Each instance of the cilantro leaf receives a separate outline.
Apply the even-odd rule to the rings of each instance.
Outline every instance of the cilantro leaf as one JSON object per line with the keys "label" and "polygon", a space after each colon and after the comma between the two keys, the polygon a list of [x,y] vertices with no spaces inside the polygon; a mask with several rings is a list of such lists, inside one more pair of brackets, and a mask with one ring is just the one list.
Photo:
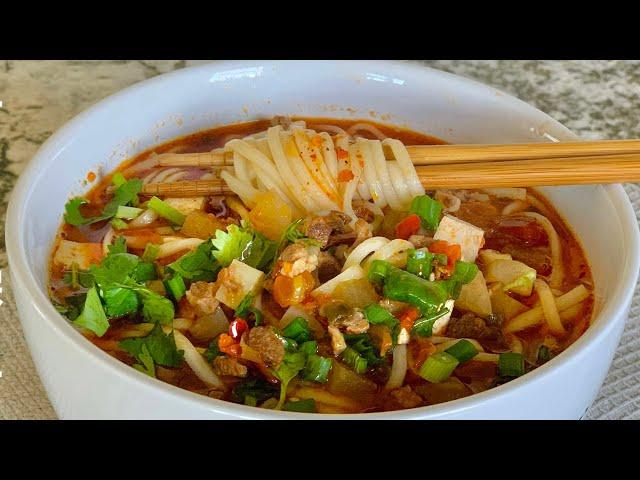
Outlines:
{"label": "cilantro leaf", "polygon": [[216,249],[212,253],[221,266],[226,267],[235,259],[260,270],[265,271],[270,267],[278,252],[278,244],[270,240],[259,232],[253,230],[243,223],[242,228],[235,225],[229,225],[226,232],[222,230],[216,231],[216,236],[210,241]]}
{"label": "cilantro leaf", "polygon": [[123,183],[115,190],[113,198],[106,205],[100,215],[93,217],[84,217],[80,211],[80,207],[88,203],[86,199],[79,197],[71,199],[65,204],[65,210],[64,219],[66,223],[76,226],[92,224],[115,216],[119,206],[126,205],[130,203],[137,204],[137,194],[142,190],[142,181],[139,179],[132,179]]}
{"label": "cilantro leaf", "polygon": [[100,337],[103,336],[109,327],[109,323],[98,294],[96,287],[95,286],[88,290],[85,303],[81,313],[72,323],[90,330]]}
{"label": "cilantro leaf", "polygon": [[221,355],[221,353],[218,346],[218,338],[216,337],[210,343],[208,347],[203,354],[203,355],[208,362],[212,362],[213,359],[220,355]]}
{"label": "cilantro leaf", "polygon": [[233,401],[241,403],[245,402],[245,397],[254,397],[257,403],[261,403],[270,398],[277,397],[278,393],[277,387],[270,383],[262,379],[252,378],[243,381],[237,384],[233,389],[231,393],[231,397]]}
{"label": "cilantro leaf", "polygon": [[125,339],[119,343],[121,348],[135,357],[142,362],[140,356],[145,354],[143,347],[146,347],[148,354],[153,360],[155,364],[170,367],[178,367],[182,364],[184,351],[177,349],[173,332],[165,335],[161,326],[157,323],[147,337]]}
{"label": "cilantro leaf", "polygon": [[125,253],[108,254],[103,260],[99,266],[93,265],[90,266],[90,271],[94,278],[95,282],[99,284],[101,288],[107,288],[109,284],[115,283],[120,284],[125,284],[133,272],[139,262],[139,258],[136,255]]}
{"label": "cilantro leaf", "polygon": [[175,314],[174,305],[169,299],[147,289],[139,289],[143,299],[142,315],[146,321],[159,324],[171,324]]}
{"label": "cilantro leaf", "polygon": [[105,302],[107,318],[111,318],[122,317],[131,314],[136,313],[139,307],[139,302],[137,294],[132,290],[120,287],[111,287],[103,290],[102,295]]}
{"label": "cilantro leaf", "polygon": [[217,230],[211,242],[217,250],[213,250],[213,255],[220,264],[224,267],[229,266],[234,259],[241,260],[247,247],[253,239],[253,235],[249,232],[242,229],[235,225],[229,225],[226,232],[222,230]]}
{"label": "cilantro leaf", "polygon": [[153,358],[149,352],[147,345],[143,344],[141,348],[141,351],[137,358],[141,362],[138,364],[134,364],[133,367],[139,371],[148,375],[155,378],[155,364]]}
{"label": "cilantro leaf", "polygon": [[287,388],[290,381],[304,368],[306,361],[306,355],[302,352],[291,352],[285,354],[283,361],[275,372],[276,376],[281,381],[280,396],[276,409],[280,409],[286,397]]}
{"label": "cilantro leaf", "polygon": [[179,274],[184,278],[194,281],[213,281],[217,278],[217,274],[221,267],[217,260],[213,255],[213,247],[211,241],[205,241],[190,253],[184,255],[174,262],[168,265],[169,269]]}
{"label": "cilantro leaf", "polygon": [[124,236],[120,236],[118,237],[117,237],[112,245],[108,245],[108,253],[111,254],[123,253],[127,253],[127,251],[126,240]]}

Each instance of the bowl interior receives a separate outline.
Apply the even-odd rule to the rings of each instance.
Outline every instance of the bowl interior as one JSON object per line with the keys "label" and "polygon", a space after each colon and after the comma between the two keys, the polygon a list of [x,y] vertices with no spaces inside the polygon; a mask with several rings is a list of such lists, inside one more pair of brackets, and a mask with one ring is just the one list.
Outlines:
{"label": "bowl interior", "polygon": [[[122,161],[147,148],[175,137],[218,125],[267,117],[279,114],[347,118],[366,118],[407,127],[433,135],[453,143],[515,143],[570,139],[575,137],[567,129],[534,108],[496,90],[449,74],[402,63],[375,62],[226,62],[186,69],[138,84],[115,95],[78,116],[44,145],[22,176],[11,208],[17,221],[9,235],[16,235],[23,260],[38,289],[33,295],[42,298],[46,293],[48,255],[67,199],[90,188],[82,182],[89,171],[108,172]],[[625,265],[636,252],[625,248],[625,231],[607,189],[600,186],[542,188],[567,220],[583,244],[594,275],[599,311],[620,285],[619,265]]]}

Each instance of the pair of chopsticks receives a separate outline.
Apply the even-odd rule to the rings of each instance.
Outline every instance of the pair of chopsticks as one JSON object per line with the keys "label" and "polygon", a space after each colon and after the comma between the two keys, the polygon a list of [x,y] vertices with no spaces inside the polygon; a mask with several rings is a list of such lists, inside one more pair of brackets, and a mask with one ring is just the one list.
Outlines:
{"label": "pair of chopsticks", "polygon": [[[428,145],[406,146],[421,182],[428,189],[447,189],[568,185],[631,182],[640,182],[640,140],[606,140],[577,142],[493,145]],[[190,196],[227,194],[232,193],[222,179],[148,184],[143,187],[143,193],[147,194],[171,196]],[[231,159],[223,154],[207,152],[190,154],[163,154],[158,156],[159,166],[231,168]]]}

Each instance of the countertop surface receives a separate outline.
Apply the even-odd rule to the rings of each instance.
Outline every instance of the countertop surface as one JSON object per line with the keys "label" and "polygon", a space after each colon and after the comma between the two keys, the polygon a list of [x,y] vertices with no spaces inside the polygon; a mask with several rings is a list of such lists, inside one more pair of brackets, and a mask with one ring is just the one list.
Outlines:
{"label": "countertop surface", "polygon": [[[0,419],[51,419],[56,417],[36,372],[23,337],[12,295],[4,243],[4,218],[8,197],[17,177],[42,143],[65,122],[99,100],[129,85],[156,75],[202,62],[188,61],[0,61],[0,210],[0,261],[2,287],[0,317]],[[640,138],[640,61],[419,61],[423,64],[472,78],[510,93],[546,112],[585,139]],[[640,419],[640,297],[637,285],[630,317],[609,373],[597,398],[584,417],[591,419]],[[637,217],[640,210],[640,184],[625,184],[625,189],[633,202]]]}

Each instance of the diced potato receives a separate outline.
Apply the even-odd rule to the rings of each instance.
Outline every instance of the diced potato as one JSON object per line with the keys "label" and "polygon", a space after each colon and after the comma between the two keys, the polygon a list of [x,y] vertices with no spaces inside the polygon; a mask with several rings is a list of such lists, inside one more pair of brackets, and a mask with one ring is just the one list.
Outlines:
{"label": "diced potato", "polygon": [[446,330],[448,324],[453,310],[455,301],[451,299],[445,302],[445,307],[449,309],[449,312],[435,321],[432,328],[432,335],[436,336],[443,335]]}
{"label": "diced potato", "polygon": [[511,254],[506,254],[495,250],[489,249],[483,249],[478,253],[479,260],[485,267],[494,261],[499,259],[506,260],[512,260]]}
{"label": "diced potato", "polygon": [[181,212],[182,214],[187,215],[195,211],[199,211],[204,210],[206,199],[205,197],[169,197],[162,200],[167,204],[172,207]]}
{"label": "diced potato", "polygon": [[509,320],[529,309],[525,305],[504,293],[502,284],[498,283],[492,289],[490,294],[491,306],[495,314],[502,316],[504,320]]}
{"label": "diced potato", "polygon": [[249,214],[249,219],[254,227],[268,238],[274,241],[279,241],[286,229],[292,221],[292,212],[290,206],[274,193],[269,191],[256,196],[256,205]]}
{"label": "diced potato", "polygon": [[376,384],[370,380],[356,373],[352,370],[335,359],[328,377],[327,389],[332,393],[338,395],[343,395],[351,397],[357,397],[363,394],[371,394],[376,392],[377,388]]}
{"label": "diced potato", "polygon": [[471,312],[483,318],[487,318],[492,312],[492,306],[489,293],[483,273],[479,270],[477,275],[470,283],[463,285],[459,298],[455,302],[455,307],[461,310]]}
{"label": "diced potato", "polygon": [[426,382],[415,387],[414,390],[430,404],[435,404],[450,401],[468,396],[472,394],[472,391],[456,377],[451,377],[444,381],[439,383],[434,383]]}
{"label": "diced potato", "polygon": [[212,214],[203,212],[205,211],[196,210],[188,214],[187,215],[181,229],[181,233],[188,237],[192,237],[204,239],[214,236],[215,231],[224,229],[225,225]]}
{"label": "diced potato", "polygon": [[448,243],[459,244],[461,248],[461,259],[464,261],[475,262],[479,250],[484,243],[484,230],[450,215],[444,215],[434,235],[434,239],[447,241]]}
{"label": "diced potato", "polygon": [[61,240],[55,253],[53,260],[54,264],[61,264],[70,269],[74,262],[77,263],[79,269],[84,270],[88,268],[90,264],[99,264],[103,256],[103,246],[99,243],[83,243],[66,240]]}
{"label": "diced potato", "polygon": [[247,294],[252,293],[257,293],[261,287],[265,276],[263,272],[234,259],[231,264],[220,272],[218,278],[220,285],[216,294],[216,299],[235,310]]}
{"label": "diced potato", "polygon": [[360,308],[364,308],[369,305],[378,301],[378,295],[369,281],[365,278],[361,278],[342,282],[337,285],[332,294],[333,299],[343,302],[351,307]]}
{"label": "diced potato", "polygon": [[503,290],[513,292],[525,296],[531,295],[536,276],[536,270],[519,261],[498,259],[494,261],[487,266],[486,271],[486,279],[488,283],[496,282],[500,282],[504,285]]}

